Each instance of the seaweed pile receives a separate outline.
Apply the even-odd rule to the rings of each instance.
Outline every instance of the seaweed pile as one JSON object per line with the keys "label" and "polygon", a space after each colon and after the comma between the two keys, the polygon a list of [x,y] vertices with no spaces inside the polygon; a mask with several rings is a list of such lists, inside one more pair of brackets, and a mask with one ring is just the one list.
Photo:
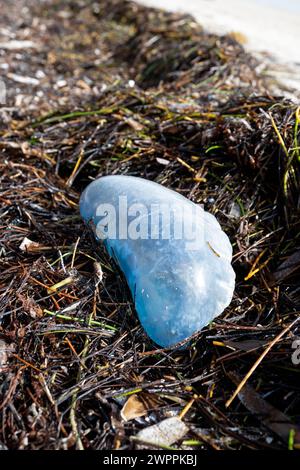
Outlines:
{"label": "seaweed pile", "polygon": [[[295,348],[300,335],[299,318],[300,302],[299,269],[300,107],[283,97],[274,96],[262,64],[246,52],[234,37],[209,34],[188,15],[173,14],[120,0],[107,1],[51,0],[44,2],[18,0],[3,7],[2,31],[11,24],[13,41],[27,41],[28,49],[16,50],[1,41],[0,67],[4,62],[7,103],[1,107],[0,142],[0,271],[0,447],[15,449],[131,449],[138,431],[171,416],[182,415],[189,431],[173,448],[227,449],[300,448],[300,412],[299,365]],[[233,243],[237,285],[233,301],[225,313],[199,334],[187,349],[159,350],[144,334],[138,322],[125,281],[102,248],[96,245],[79,217],[78,202],[81,190],[95,177],[107,174],[127,174],[145,177],[177,190],[215,214]],[[128,420],[124,419],[124,402],[134,407]],[[14,14],[22,9],[22,20],[14,21]],[[240,392],[232,399],[237,386]]]}

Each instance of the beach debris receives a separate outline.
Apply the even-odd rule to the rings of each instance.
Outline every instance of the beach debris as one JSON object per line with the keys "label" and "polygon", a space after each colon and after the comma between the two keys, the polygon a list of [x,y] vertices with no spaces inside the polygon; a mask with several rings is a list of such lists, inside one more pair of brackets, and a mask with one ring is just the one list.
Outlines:
{"label": "beach debris", "polygon": [[39,85],[40,81],[37,78],[19,75],[18,75],[14,73],[9,73],[8,72],[7,77],[16,82],[19,83],[26,85],[31,85],[36,86],[34,85]]}
{"label": "beach debris", "polygon": [[147,427],[138,432],[137,435],[132,438],[137,444],[138,449],[153,447],[165,448],[170,446],[179,441],[186,435],[189,430],[188,426],[178,417],[172,417],[163,420],[157,424]]}
{"label": "beach debris", "polygon": [[31,41],[27,40],[22,40],[24,41],[18,40],[11,40],[9,41],[0,43],[0,49],[11,50],[19,50],[37,48],[38,46],[37,44]]}
{"label": "beach debris", "polygon": [[241,213],[240,206],[235,202],[233,202],[230,208],[229,214],[229,218],[230,217],[234,219],[239,219],[241,217]]}
{"label": "beach debris", "polygon": [[42,247],[41,246],[39,243],[33,241],[27,237],[25,237],[22,241],[19,247],[20,250],[24,252],[34,252],[38,250]]}
{"label": "beach debris", "polygon": [[5,371],[8,365],[8,361],[9,357],[14,349],[14,346],[7,343],[4,340],[0,339],[0,373]]}
{"label": "beach debris", "polygon": [[181,195],[156,183],[141,178],[126,176],[106,176],[92,182],[81,195],[80,206],[81,214],[86,223],[92,225],[97,240],[103,240],[107,251],[123,271],[132,294],[139,318],[145,330],[152,340],[162,347],[171,347],[195,334],[224,311],[231,301],[235,283],[235,274],[231,266],[232,252],[231,243],[214,216]]}

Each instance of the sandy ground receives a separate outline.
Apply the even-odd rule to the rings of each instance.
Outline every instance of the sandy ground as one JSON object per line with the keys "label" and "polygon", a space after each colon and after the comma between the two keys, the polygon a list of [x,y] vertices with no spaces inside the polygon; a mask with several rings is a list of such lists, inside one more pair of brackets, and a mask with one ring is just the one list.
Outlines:
{"label": "sandy ground", "polygon": [[275,72],[285,83],[300,90],[300,50],[299,46],[300,34],[300,2],[296,0],[244,0],[191,0],[187,1],[181,0],[137,0],[141,3],[151,6],[163,8],[174,11],[186,12],[192,14],[206,29],[216,33],[222,34],[233,31],[243,33],[246,37],[247,41],[245,45],[250,50],[269,54],[279,64]]}

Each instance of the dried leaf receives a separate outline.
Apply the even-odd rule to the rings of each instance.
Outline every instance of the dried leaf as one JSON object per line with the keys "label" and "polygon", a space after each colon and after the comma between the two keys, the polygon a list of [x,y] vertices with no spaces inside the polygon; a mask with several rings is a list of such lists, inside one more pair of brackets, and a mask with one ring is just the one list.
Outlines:
{"label": "dried leaf", "polygon": [[230,341],[228,340],[223,342],[225,345],[235,349],[235,350],[248,351],[254,350],[265,346],[268,344],[268,340],[262,340],[250,339],[252,340],[234,341]]}
{"label": "dried leaf", "polygon": [[235,40],[239,43],[243,45],[247,43],[248,41],[248,39],[246,35],[245,34],[238,31],[233,31],[229,33],[229,35],[230,37]]}
{"label": "dried leaf", "polygon": [[156,395],[145,392],[141,392],[140,394],[134,394],[130,396],[124,405],[121,411],[121,418],[127,421],[143,416],[147,414],[150,409],[155,409],[160,402],[159,398]]}
{"label": "dried leaf", "polygon": [[[239,392],[238,397],[243,404],[251,413],[256,415],[262,422],[263,424],[287,443],[288,443],[291,431],[295,430],[294,440],[294,444],[300,444],[300,426],[293,424],[287,416],[265,400],[249,385],[245,384],[241,391]],[[237,385],[241,382],[242,378],[236,373],[230,373],[229,376],[233,382]]]}
{"label": "dried leaf", "polygon": [[138,395],[135,394],[130,396],[124,405],[121,411],[121,416],[123,420],[128,421],[139,417],[144,416],[147,414],[147,409],[142,401],[140,400]]}
{"label": "dried leaf", "polygon": [[300,250],[298,250],[290,256],[281,264],[273,275],[273,283],[276,284],[281,282],[291,275],[299,269],[300,269]]}

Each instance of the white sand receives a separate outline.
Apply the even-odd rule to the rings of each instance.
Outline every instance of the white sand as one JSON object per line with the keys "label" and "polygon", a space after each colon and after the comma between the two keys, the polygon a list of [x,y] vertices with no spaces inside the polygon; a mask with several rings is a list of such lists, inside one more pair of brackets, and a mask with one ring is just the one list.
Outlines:
{"label": "white sand", "polygon": [[300,90],[300,0],[135,0],[142,4],[168,10],[189,13],[193,15],[206,30],[219,34],[231,32],[241,32],[248,38],[245,47],[252,51],[270,54],[278,64],[278,71],[279,79],[285,83]]}

